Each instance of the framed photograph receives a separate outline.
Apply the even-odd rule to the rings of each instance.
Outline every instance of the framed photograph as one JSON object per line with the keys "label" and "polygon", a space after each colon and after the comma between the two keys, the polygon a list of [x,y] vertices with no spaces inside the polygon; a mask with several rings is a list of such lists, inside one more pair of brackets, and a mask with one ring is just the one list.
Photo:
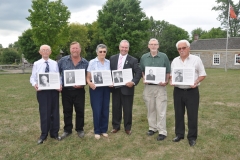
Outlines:
{"label": "framed photograph", "polygon": [[195,69],[193,68],[173,68],[172,73],[172,84],[179,85],[194,85],[194,81]]}
{"label": "framed photograph", "polygon": [[112,70],[112,80],[114,84],[114,86],[121,86],[126,84],[127,82],[132,81],[133,77],[132,73],[132,69],[130,68],[131,69],[116,70]]}
{"label": "framed photograph", "polygon": [[96,87],[101,86],[109,86],[113,85],[111,75],[111,71],[109,70],[99,70],[97,71],[92,71],[91,74],[92,78],[92,82],[94,83]]}
{"label": "framed photograph", "polygon": [[60,89],[60,77],[59,73],[38,73],[38,90],[47,90],[56,89]]}
{"label": "framed photograph", "polygon": [[86,69],[78,69],[74,70],[64,70],[64,86],[68,86],[81,85],[86,85],[85,70]]}
{"label": "framed photograph", "polygon": [[159,84],[160,82],[164,83],[166,81],[165,77],[166,79],[166,68],[164,67],[145,67],[145,82],[155,84]]}

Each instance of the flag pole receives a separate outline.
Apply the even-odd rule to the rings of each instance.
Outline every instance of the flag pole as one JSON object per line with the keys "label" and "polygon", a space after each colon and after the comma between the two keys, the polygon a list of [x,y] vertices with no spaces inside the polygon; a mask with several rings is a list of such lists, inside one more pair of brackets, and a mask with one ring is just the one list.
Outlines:
{"label": "flag pole", "polygon": [[228,44],[229,30],[229,21],[230,17],[229,19],[230,13],[230,4],[229,2],[228,13],[228,18],[227,29],[227,33],[226,46],[226,52],[225,56],[226,54],[225,66],[225,70],[227,73],[227,60],[228,52],[227,54],[228,48]]}

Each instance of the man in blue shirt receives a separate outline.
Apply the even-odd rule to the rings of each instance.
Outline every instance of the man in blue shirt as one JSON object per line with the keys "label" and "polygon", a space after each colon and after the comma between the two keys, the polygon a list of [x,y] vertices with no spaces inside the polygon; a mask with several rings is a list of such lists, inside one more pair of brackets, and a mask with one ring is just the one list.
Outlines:
{"label": "man in blue shirt", "polygon": [[[71,87],[67,87],[63,86],[62,91],[62,100],[64,119],[64,132],[61,137],[62,139],[68,136],[72,133],[73,125],[72,121],[73,113],[73,106],[74,106],[76,114],[75,126],[75,130],[76,130],[79,137],[82,138],[84,137],[84,129],[83,131],[84,123],[84,119],[85,97],[85,91],[84,86],[79,85],[75,85]],[[64,70],[87,69],[88,65],[88,61],[86,59],[82,58],[80,54],[81,52],[81,47],[79,43],[77,42],[72,42],[70,45],[70,53],[72,54],[63,57],[59,60],[58,64],[59,68],[59,71],[61,75],[62,84],[64,84]]]}

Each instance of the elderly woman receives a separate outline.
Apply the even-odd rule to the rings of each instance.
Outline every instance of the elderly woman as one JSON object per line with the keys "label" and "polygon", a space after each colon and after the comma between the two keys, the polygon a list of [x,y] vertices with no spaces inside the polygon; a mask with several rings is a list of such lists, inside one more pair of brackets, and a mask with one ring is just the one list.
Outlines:
{"label": "elderly woman", "polygon": [[96,49],[97,57],[89,62],[89,65],[87,71],[87,82],[90,88],[89,87],[91,105],[93,113],[93,117],[94,129],[95,137],[96,139],[100,139],[100,134],[104,137],[108,137],[107,130],[108,130],[109,112],[110,93],[110,89],[108,86],[98,87],[95,86],[91,79],[91,71],[104,70],[110,70],[110,64],[109,60],[105,59],[107,51],[107,46],[103,44],[99,44]]}

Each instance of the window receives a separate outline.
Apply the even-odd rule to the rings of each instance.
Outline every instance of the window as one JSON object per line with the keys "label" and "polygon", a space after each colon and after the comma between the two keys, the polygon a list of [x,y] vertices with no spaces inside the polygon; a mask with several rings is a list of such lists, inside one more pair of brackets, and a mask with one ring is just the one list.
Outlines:
{"label": "window", "polygon": [[240,54],[235,54],[235,65],[240,65]]}
{"label": "window", "polygon": [[220,54],[213,54],[213,65],[220,65]]}

